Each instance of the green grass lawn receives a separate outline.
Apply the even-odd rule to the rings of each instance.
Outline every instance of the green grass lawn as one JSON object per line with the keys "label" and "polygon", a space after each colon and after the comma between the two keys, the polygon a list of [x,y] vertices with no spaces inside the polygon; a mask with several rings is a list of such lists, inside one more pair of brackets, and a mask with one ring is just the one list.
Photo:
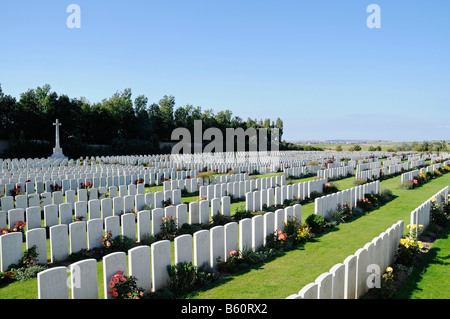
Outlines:
{"label": "green grass lawn", "polygon": [[442,237],[442,238],[436,240],[431,249],[417,267],[416,267],[411,275],[399,291],[396,297],[398,299],[448,299],[450,296],[449,274],[450,258],[450,242],[449,237],[450,231],[450,227],[447,228]]}
{"label": "green grass lawn", "polygon": [[[263,298],[272,299],[282,299],[299,291],[303,286],[313,281],[321,274],[329,270],[334,264],[339,263],[396,222],[401,219],[405,221],[405,225],[409,223],[410,212],[450,183],[450,174],[446,174],[418,188],[411,190],[398,189],[399,176],[381,182],[381,188],[390,188],[398,198],[378,209],[349,223],[339,225],[327,233],[307,243],[302,247],[287,253],[273,260],[226,278],[213,286],[198,292],[194,298],[209,299],[259,299]],[[37,299],[37,278],[25,281],[13,283],[0,289],[0,299]],[[309,215],[314,213],[314,203],[302,204],[302,220],[304,221]],[[98,261],[99,298],[103,298],[102,262]],[[353,186],[354,176],[336,182],[342,190]],[[232,215],[236,207],[244,205],[246,201],[232,204]],[[447,253],[443,250],[443,257],[448,256],[449,239],[442,244],[447,247]],[[196,200],[196,196],[189,198],[183,198],[183,202]],[[440,279],[448,288],[450,279],[444,280]],[[442,289],[440,298],[450,298],[450,293],[442,297]],[[173,242],[172,244],[172,260],[173,258]]]}

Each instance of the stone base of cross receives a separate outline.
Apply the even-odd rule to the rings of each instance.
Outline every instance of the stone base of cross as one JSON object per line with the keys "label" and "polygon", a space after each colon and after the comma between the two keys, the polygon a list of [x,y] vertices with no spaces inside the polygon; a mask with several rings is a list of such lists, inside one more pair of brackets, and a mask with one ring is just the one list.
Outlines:
{"label": "stone base of cross", "polygon": [[68,157],[64,155],[62,151],[62,148],[53,148],[53,154],[48,158],[66,158]]}

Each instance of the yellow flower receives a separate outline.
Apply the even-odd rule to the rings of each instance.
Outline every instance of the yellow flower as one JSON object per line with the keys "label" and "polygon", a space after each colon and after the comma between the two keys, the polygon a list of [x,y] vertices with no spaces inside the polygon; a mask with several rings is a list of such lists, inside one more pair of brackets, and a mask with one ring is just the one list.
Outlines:
{"label": "yellow flower", "polygon": [[393,272],[393,268],[389,267],[387,267],[386,270],[386,272],[390,273]]}

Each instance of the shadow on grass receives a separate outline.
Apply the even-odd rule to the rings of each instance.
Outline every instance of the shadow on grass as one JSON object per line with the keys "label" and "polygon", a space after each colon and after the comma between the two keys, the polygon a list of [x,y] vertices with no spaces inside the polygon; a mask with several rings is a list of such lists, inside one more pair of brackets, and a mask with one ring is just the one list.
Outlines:
{"label": "shadow on grass", "polygon": [[[394,299],[410,299],[414,292],[419,292],[423,290],[418,287],[418,283],[422,280],[428,269],[432,265],[439,265],[450,266],[450,255],[443,256],[439,256],[440,248],[432,247],[426,254],[417,266],[415,266],[411,274],[406,282],[402,285]],[[439,239],[448,240],[450,233],[450,227],[447,227],[444,232]]]}

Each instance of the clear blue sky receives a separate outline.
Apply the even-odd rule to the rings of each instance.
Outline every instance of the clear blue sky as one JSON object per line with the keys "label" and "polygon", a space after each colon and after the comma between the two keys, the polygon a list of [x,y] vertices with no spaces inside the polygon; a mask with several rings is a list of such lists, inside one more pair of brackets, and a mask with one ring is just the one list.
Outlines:
{"label": "clear blue sky", "polygon": [[[131,88],[134,97],[143,93],[154,103],[165,95],[174,95],[178,106],[189,104],[216,111],[228,109],[245,120],[249,117],[259,119],[280,117],[284,122],[286,140],[321,139],[380,139],[401,141],[450,139],[450,1],[446,0],[309,0],[145,0],[118,1],[110,0],[19,0],[0,2],[0,82],[5,93],[17,97],[29,89],[48,83],[55,92],[73,97],[85,97],[91,102],[98,102],[125,88]],[[71,2],[81,7],[81,29],[70,29],[66,27],[67,7]],[[366,7],[373,2],[381,7],[381,29],[368,29]]]}

